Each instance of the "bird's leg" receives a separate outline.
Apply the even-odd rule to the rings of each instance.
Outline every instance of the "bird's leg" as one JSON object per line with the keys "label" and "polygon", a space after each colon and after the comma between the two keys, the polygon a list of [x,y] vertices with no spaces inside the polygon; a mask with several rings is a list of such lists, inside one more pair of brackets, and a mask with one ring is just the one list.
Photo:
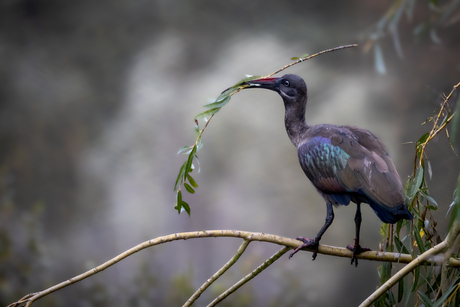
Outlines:
{"label": "bird's leg", "polygon": [[332,204],[328,202],[327,205],[327,213],[325,221],[325,223],[320,230],[317,235],[314,239],[310,239],[302,237],[297,237],[296,239],[301,241],[305,243],[303,244],[298,247],[290,254],[289,258],[290,260],[293,256],[295,254],[300,250],[304,248],[313,248],[314,250],[312,257],[312,260],[315,260],[317,255],[319,244],[320,239],[327,229],[332,223],[334,218],[334,214]]}
{"label": "bird's leg", "polygon": [[355,244],[354,246],[350,245],[347,246],[347,249],[351,250],[353,253],[352,259],[351,260],[351,264],[355,263],[356,268],[358,265],[358,260],[355,255],[362,253],[361,252],[367,251],[371,251],[371,249],[361,247],[359,243],[360,229],[360,227],[362,220],[361,212],[360,207],[360,203],[358,203],[356,212],[354,220],[355,221],[356,231]]}

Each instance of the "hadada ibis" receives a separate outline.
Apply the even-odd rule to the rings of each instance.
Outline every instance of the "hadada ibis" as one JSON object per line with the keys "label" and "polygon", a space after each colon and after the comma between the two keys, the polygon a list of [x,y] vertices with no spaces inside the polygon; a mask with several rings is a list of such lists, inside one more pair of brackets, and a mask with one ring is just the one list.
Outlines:
{"label": "hadada ibis", "polygon": [[351,263],[357,266],[358,262],[356,255],[370,249],[361,247],[359,240],[361,220],[360,203],[367,203],[384,223],[394,223],[401,219],[411,220],[413,216],[405,206],[404,193],[400,178],[384,144],[380,140],[367,130],[351,126],[340,126],[325,124],[310,126],[306,123],[305,116],[307,100],[307,88],[303,79],[296,75],[287,74],[281,77],[272,77],[253,80],[245,83],[250,88],[260,88],[272,90],[278,93],[283,99],[285,108],[285,126],[288,136],[297,149],[300,165],[306,175],[326,202],[327,212],[325,223],[314,239],[297,237],[304,243],[290,254],[289,259],[301,249],[307,247],[314,248],[313,261],[316,257],[321,238],[334,219],[333,207],[342,205],[347,206],[351,201],[357,204],[356,214],[354,219],[356,230],[355,244],[346,246],[353,252]]}

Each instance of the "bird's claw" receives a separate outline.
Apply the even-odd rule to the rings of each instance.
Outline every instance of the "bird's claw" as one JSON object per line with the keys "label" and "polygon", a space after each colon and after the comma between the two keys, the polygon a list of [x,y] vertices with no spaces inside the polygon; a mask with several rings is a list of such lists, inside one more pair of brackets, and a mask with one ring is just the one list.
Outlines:
{"label": "bird's claw", "polygon": [[370,248],[362,247],[358,244],[359,245],[348,245],[347,248],[348,249],[353,252],[353,254],[351,260],[351,264],[352,266],[354,262],[356,268],[358,265],[358,260],[355,256],[363,252],[370,251],[372,250]]}
{"label": "bird's claw", "polygon": [[314,249],[312,256],[312,260],[315,260],[317,255],[319,245],[319,241],[318,241],[315,239],[310,239],[302,237],[297,237],[296,239],[305,243],[299,246],[289,255],[289,259],[291,259],[294,255],[295,254],[302,249],[306,248],[313,249]]}

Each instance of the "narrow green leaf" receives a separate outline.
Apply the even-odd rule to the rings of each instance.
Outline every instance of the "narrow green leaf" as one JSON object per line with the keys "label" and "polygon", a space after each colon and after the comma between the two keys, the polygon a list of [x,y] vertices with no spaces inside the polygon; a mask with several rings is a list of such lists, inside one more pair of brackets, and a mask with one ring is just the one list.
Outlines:
{"label": "narrow green leaf", "polygon": [[227,96],[223,99],[221,100],[216,100],[215,102],[204,105],[204,107],[209,108],[220,108],[224,106],[230,101],[231,97],[232,96]]}
{"label": "narrow green leaf", "polygon": [[261,78],[261,76],[247,75],[247,77],[241,80],[237,83],[231,87],[230,87],[223,92],[217,99],[218,100],[220,100],[221,96],[224,95],[230,95],[232,94],[240,88],[244,87],[246,86],[242,85],[244,83],[252,80]]}
{"label": "narrow green leaf", "polygon": [[394,306],[396,305],[396,301],[394,297],[394,294],[390,291],[388,292],[386,293],[388,293],[388,297],[390,306]]}
{"label": "narrow green leaf", "polygon": [[199,187],[195,180],[188,174],[187,173],[187,178],[190,183],[194,188],[198,188]]}
{"label": "narrow green leaf", "polygon": [[384,264],[383,262],[380,272],[381,278],[381,282],[382,284],[386,282],[391,276],[391,263],[389,262],[385,262]]}
{"label": "narrow green leaf", "polygon": [[193,159],[195,155],[197,148],[196,146],[193,146],[191,153],[189,155],[188,159],[186,163],[185,174],[190,173],[192,169],[192,165]]}
{"label": "narrow green leaf", "polygon": [[405,281],[405,277],[401,279],[400,279],[398,283],[398,303],[401,302],[401,301],[404,296]]}
{"label": "narrow green leaf", "polygon": [[183,208],[188,214],[190,217],[191,212],[189,204],[184,201],[182,201],[181,204]]}
{"label": "narrow green leaf", "polygon": [[430,133],[425,133],[416,143],[416,148],[417,148],[422,144],[426,142],[427,138],[428,138]]}
{"label": "narrow green leaf", "polygon": [[420,291],[418,291],[418,293],[419,297],[426,307],[432,307],[433,305],[433,304],[429,297],[424,293]]}
{"label": "narrow green leaf", "polygon": [[398,253],[402,253],[402,246],[403,246],[401,241],[395,236],[394,239],[394,243],[395,241],[396,248],[398,252]]}
{"label": "narrow green leaf", "polygon": [[420,192],[422,196],[432,204],[434,206],[428,206],[428,208],[433,210],[437,210],[438,206],[437,202],[430,196],[424,192],[420,191],[422,192]]}
{"label": "narrow green leaf", "polygon": [[403,225],[403,221],[406,221],[402,219],[398,221],[396,225],[396,232],[398,239],[400,235],[400,231]]}
{"label": "narrow green leaf", "polygon": [[423,169],[422,167],[418,167],[416,171],[415,176],[412,182],[410,189],[409,196],[411,200],[414,196],[415,196],[421,185],[423,180]]}
{"label": "narrow green leaf", "polygon": [[181,213],[183,208],[182,207],[182,195],[180,190],[179,190],[176,195],[176,204],[175,208],[178,212],[179,214]]}
{"label": "narrow green leaf", "polygon": [[237,86],[242,82],[238,82],[238,83],[231,87],[230,87],[221,93],[216,99],[216,101],[219,101],[223,99],[228,96],[230,96],[240,88],[240,86]]}
{"label": "narrow green leaf", "polygon": [[382,225],[380,229],[380,234],[382,238],[386,238],[387,230],[388,227],[386,226],[389,224],[383,223],[382,224]]}
{"label": "narrow green leaf", "polygon": [[180,149],[179,150],[177,153],[177,154],[184,153],[182,154],[187,154],[191,152],[193,146],[185,146]]}
{"label": "narrow green leaf", "polygon": [[183,179],[185,172],[185,170],[187,162],[184,162],[184,163],[181,167],[177,178],[176,181],[174,188],[174,192],[175,191],[178,189],[178,185],[182,177]]}
{"label": "narrow green leaf", "polygon": [[426,277],[422,274],[420,275],[423,279],[425,284],[426,283],[427,285],[427,289],[426,294],[429,295],[432,293],[436,294],[435,289],[434,290],[431,284],[430,285],[429,279],[431,279],[431,273],[430,276]]}
{"label": "narrow green leaf", "polygon": [[194,117],[196,118],[194,119],[201,118],[213,115],[217,113],[220,109],[220,107],[216,108],[214,108],[201,113]]}
{"label": "narrow green leaf", "polygon": [[242,79],[239,84],[249,81],[257,79],[260,79],[261,77],[262,76],[254,75],[247,75],[246,78]]}
{"label": "narrow green leaf", "polygon": [[420,270],[420,266],[419,266],[415,268],[412,273],[413,273],[414,277],[413,284],[412,282],[411,288],[411,292],[415,292],[417,287],[419,276]]}
{"label": "narrow green leaf", "polygon": [[418,228],[414,227],[414,236],[416,240],[416,242],[419,248],[421,254],[425,252],[425,248],[424,243],[420,235],[420,232],[416,229]]}
{"label": "narrow green leaf", "polygon": [[386,307],[385,302],[385,295],[381,295],[383,296],[378,297],[376,301],[375,302],[374,307]]}
{"label": "narrow green leaf", "polygon": [[177,201],[179,204],[180,205],[182,201],[182,194],[180,190],[179,190],[176,195]]}
{"label": "narrow green leaf", "polygon": [[300,57],[303,58],[305,58],[309,56],[309,54],[304,54]]}
{"label": "narrow green leaf", "polygon": [[298,60],[301,58],[297,57],[292,57],[291,60]]}
{"label": "narrow green leaf", "polygon": [[194,194],[195,192],[195,191],[189,184],[185,183],[184,182],[184,186],[189,193]]}
{"label": "narrow green leaf", "polygon": [[457,287],[458,283],[460,282],[460,277],[453,281],[453,282],[446,292],[439,298],[433,306],[433,307],[437,307],[441,306],[446,299],[449,298],[452,293]]}
{"label": "narrow green leaf", "polygon": [[408,307],[409,302],[411,297],[412,297],[411,287],[405,287],[405,298],[404,307]]}
{"label": "narrow green leaf", "polygon": [[395,236],[394,239],[397,249],[399,253],[409,254],[409,252],[402,242],[401,242],[399,238]]}

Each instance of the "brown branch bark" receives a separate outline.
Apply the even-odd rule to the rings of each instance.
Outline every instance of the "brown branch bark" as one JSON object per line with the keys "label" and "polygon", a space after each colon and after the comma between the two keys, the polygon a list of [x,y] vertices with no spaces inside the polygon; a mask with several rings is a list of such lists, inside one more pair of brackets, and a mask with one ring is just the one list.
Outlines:
{"label": "brown branch bark", "polygon": [[[19,306],[17,305],[27,302],[25,306],[29,307],[32,303],[40,298],[66,287],[100,272],[106,269],[124,259],[144,249],[161,244],[178,240],[184,240],[196,238],[213,237],[231,237],[240,238],[249,242],[254,241],[268,242],[288,247],[294,249],[304,242],[276,235],[233,230],[209,230],[207,231],[201,231],[178,233],[159,237],[149,240],[137,245],[104,263],[86,272],[76,276],[42,291],[28,295],[17,302],[9,305],[9,307]],[[408,263],[413,260],[411,255],[405,254],[393,253],[374,251],[360,253],[356,258],[377,261]],[[318,251],[319,254],[341,257],[351,258],[352,252],[345,248],[325,245],[320,245]],[[441,256],[425,260],[426,264],[437,263],[442,264],[444,258]],[[456,267],[460,267],[460,261],[452,258],[449,261],[449,266]],[[312,252],[312,250],[305,250]]]}

